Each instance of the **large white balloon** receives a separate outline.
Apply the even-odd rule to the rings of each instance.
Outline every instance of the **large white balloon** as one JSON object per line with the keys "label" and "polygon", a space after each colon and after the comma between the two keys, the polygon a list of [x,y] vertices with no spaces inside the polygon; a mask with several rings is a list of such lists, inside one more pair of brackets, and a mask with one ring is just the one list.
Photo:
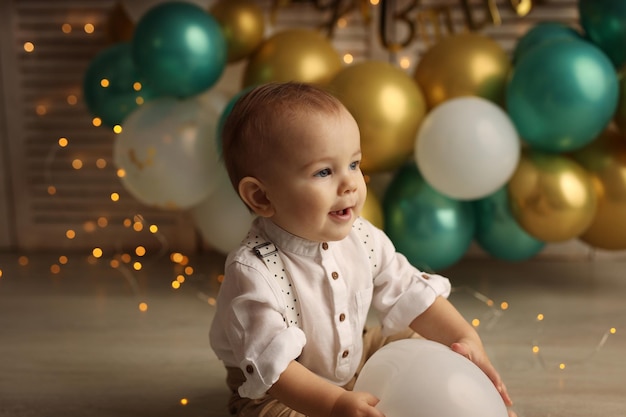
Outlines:
{"label": "large white balloon", "polygon": [[461,200],[472,200],[486,197],[502,187],[511,177],[519,161],[521,145],[517,131],[507,114],[494,103],[479,97],[468,96],[451,99],[444,102],[427,114],[417,134],[415,149],[415,160],[426,181],[434,188],[449,197]]}
{"label": "large white balloon", "polygon": [[443,345],[435,342],[421,339],[406,339],[390,343],[374,353],[364,366],[356,382],[354,390],[369,392],[381,400],[376,407],[388,417],[507,417],[508,412],[503,400],[493,384],[483,371],[472,362]]}
{"label": "large white balloon", "polygon": [[251,225],[254,217],[236,193],[231,184],[224,168],[222,168],[223,172],[219,175],[216,189],[204,200],[190,210],[190,212],[203,239],[214,249],[225,254],[238,247]]}
{"label": "large white balloon", "polygon": [[199,203],[215,188],[215,180],[219,172],[219,159],[215,142],[217,123],[220,114],[218,108],[206,104],[195,98],[181,100],[171,97],[164,97],[149,101],[130,114],[123,124],[123,130],[115,140],[113,148],[114,163],[126,173],[121,179],[123,185],[133,196],[146,205],[169,209],[185,209]]}

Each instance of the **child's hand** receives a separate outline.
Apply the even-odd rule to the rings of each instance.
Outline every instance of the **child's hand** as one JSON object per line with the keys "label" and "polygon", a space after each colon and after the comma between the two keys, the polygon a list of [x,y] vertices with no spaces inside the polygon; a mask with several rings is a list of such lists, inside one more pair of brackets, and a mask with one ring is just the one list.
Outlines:
{"label": "child's hand", "polygon": [[384,417],[384,414],[374,407],[380,400],[370,393],[362,392],[347,391],[338,397],[331,412],[331,417]]}
{"label": "child's hand", "polygon": [[[504,402],[507,406],[511,406],[513,404],[506,387],[503,382],[499,374],[491,363],[487,355],[482,346],[478,345],[471,340],[462,340],[452,344],[450,347],[453,351],[466,357],[476,364],[489,378],[493,383],[500,394]],[[516,413],[509,409],[509,417],[517,417]]]}

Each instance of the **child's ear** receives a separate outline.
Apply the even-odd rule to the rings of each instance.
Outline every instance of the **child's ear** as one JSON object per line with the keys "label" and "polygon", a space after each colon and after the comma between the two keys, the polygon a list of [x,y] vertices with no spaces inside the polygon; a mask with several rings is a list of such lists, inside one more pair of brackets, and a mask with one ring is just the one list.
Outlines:
{"label": "child's ear", "polygon": [[239,195],[252,211],[256,214],[262,217],[271,217],[274,213],[273,207],[267,196],[263,185],[257,178],[251,177],[245,177],[240,180],[238,188]]}

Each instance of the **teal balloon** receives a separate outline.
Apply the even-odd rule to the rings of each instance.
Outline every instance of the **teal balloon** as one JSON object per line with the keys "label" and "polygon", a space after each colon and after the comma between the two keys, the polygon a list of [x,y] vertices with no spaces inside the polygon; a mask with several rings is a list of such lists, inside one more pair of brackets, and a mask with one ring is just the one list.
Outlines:
{"label": "teal balloon", "polygon": [[389,185],[383,198],[384,229],[400,253],[404,254],[414,266],[427,271],[437,271],[452,265],[461,259],[471,244],[475,230],[475,221],[471,202],[454,200],[440,193],[427,184],[413,162],[400,168]]}
{"label": "teal balloon", "polygon": [[626,2],[619,0],[580,0],[578,4],[580,20],[580,23],[584,30],[587,38],[589,39],[608,55],[616,68],[621,68],[626,62]]}
{"label": "teal balloon", "polygon": [[521,37],[514,48],[512,60],[514,64],[518,63],[523,56],[530,50],[544,43],[562,39],[579,40],[583,39],[580,33],[573,28],[562,23],[556,22],[540,22],[534,26]]}
{"label": "teal balloon", "polygon": [[511,211],[506,185],[494,193],[482,199],[473,201],[476,224],[475,240],[483,250],[495,258],[510,261],[519,261],[528,259],[539,253],[544,248],[545,243],[534,238],[521,228],[513,216]]}
{"label": "teal balloon", "polygon": [[611,120],[617,106],[619,93],[618,78],[611,62],[603,52],[589,42],[563,39],[545,43],[529,50],[514,68],[512,76],[507,86],[506,97],[507,110],[521,137],[533,148],[549,152],[566,152],[582,148],[600,134]]}
{"label": "teal balloon", "polygon": [[[157,92],[142,80],[134,64],[129,43],[120,43],[107,48],[96,55],[89,64],[83,78],[83,96],[88,109],[95,117],[99,117],[104,125],[111,127],[122,123],[128,115],[134,111],[138,106],[158,96]],[[137,90],[137,84],[142,87]],[[103,81],[109,82],[103,85]]]}
{"label": "teal balloon", "polygon": [[193,4],[180,2],[170,2],[157,5],[144,14],[137,23],[132,41],[133,56],[139,72],[165,95],[177,97],[187,97],[203,92],[215,84],[221,76],[227,63],[227,44],[218,22],[202,8]]}

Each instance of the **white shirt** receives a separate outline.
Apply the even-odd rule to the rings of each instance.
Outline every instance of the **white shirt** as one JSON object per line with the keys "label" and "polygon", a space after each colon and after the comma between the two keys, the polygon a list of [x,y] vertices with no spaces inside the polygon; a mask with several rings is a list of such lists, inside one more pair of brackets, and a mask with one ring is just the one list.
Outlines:
{"label": "white shirt", "polygon": [[225,366],[241,368],[247,380],[239,389],[241,397],[260,398],[275,383],[291,361],[296,360],[316,374],[337,385],[344,385],[354,376],[362,355],[362,335],[370,306],[378,311],[384,334],[388,335],[405,329],[413,320],[430,306],[438,295],[446,297],[450,294],[450,282],[442,276],[425,274],[413,267],[403,255],[397,252],[389,238],[365,219],[357,219],[353,227],[364,227],[369,240],[365,245],[354,230],[343,240],[324,243],[309,241],[290,234],[264,218],[256,218],[247,237],[262,243],[268,241],[276,245],[294,288],[300,312],[300,326],[287,326],[283,318],[285,303],[279,286],[267,267],[245,243],[228,255],[225,266],[225,277],[219,292],[216,311],[210,332],[211,347]]}

